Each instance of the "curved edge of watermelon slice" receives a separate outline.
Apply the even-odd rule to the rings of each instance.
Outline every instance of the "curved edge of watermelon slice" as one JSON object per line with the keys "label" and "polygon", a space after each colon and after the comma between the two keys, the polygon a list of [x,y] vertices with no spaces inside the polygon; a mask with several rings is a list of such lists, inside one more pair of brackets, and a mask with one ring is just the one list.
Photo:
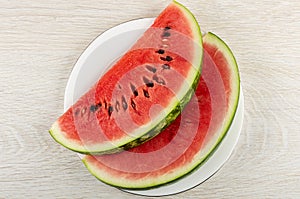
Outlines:
{"label": "curved edge of watermelon slice", "polygon": [[[84,154],[105,154],[114,153],[128,149],[141,144],[157,135],[173,121],[177,118],[181,111],[190,100],[198,84],[200,77],[202,67],[203,53],[203,40],[201,30],[199,25],[194,15],[185,6],[174,0],[171,2],[178,7],[190,22],[192,31],[194,36],[194,42],[201,46],[201,49],[195,49],[201,51],[196,51],[195,54],[194,60],[192,60],[193,66],[186,79],[187,84],[184,84],[178,93],[179,93],[178,99],[174,100],[170,103],[169,107],[172,107],[172,109],[166,111],[166,115],[163,115],[153,120],[152,125],[148,128],[151,129],[147,132],[134,132],[131,136],[126,139],[119,140],[113,143],[108,141],[100,146],[96,144],[92,146],[91,145],[87,147],[82,143],[78,140],[75,142],[66,138],[57,121],[54,123],[49,131],[50,134],[54,140],[66,148],[73,151]],[[201,54],[199,57],[199,53]]]}
{"label": "curved edge of watermelon slice", "polygon": [[[191,167],[186,169],[182,168],[182,173],[180,177],[176,177],[164,183],[159,184],[148,188],[143,187],[143,188],[124,188],[130,190],[139,190],[152,189],[176,182],[181,179],[195,171],[202,165],[212,156],[219,146],[226,135],[231,125],[236,114],[236,110],[237,110],[240,98],[240,77],[239,72],[238,65],[235,58],[233,53],[230,48],[220,37],[215,34],[211,32],[207,32],[203,37],[204,50],[207,47],[204,45],[210,45],[217,48],[217,51],[220,51],[224,56],[228,62],[231,69],[231,74],[234,78],[230,78],[232,87],[235,92],[231,95],[229,100],[230,102],[228,106],[230,108],[224,120],[223,129],[222,133],[216,138],[211,138],[211,141],[206,145],[213,145],[210,147],[206,147],[197,155],[202,158],[193,157],[197,160],[194,163],[189,166]],[[202,156],[203,152],[206,155]]]}
{"label": "curved edge of watermelon slice", "polygon": [[234,117],[236,113],[237,108],[240,98],[240,77],[239,72],[238,65],[233,53],[227,44],[219,37],[215,34],[211,32],[208,32],[203,38],[203,43],[208,44],[206,45],[211,45],[217,48],[217,50],[221,52],[229,63],[228,65],[231,66],[231,74],[234,78],[230,78],[231,86],[232,84],[231,90],[236,91],[234,95],[230,95],[230,99],[228,99],[229,103],[228,106],[230,110],[228,110],[229,115],[228,113],[226,116],[224,120],[225,122],[223,126],[224,127],[224,131],[220,137],[218,138],[216,146],[209,151],[207,153],[211,155],[212,153],[222,141],[231,125]]}
{"label": "curved edge of watermelon slice", "polygon": [[185,165],[178,170],[174,173],[168,176],[160,176],[154,180],[154,184],[150,179],[150,183],[144,182],[141,184],[136,184],[132,186],[130,182],[126,182],[121,185],[117,185],[109,181],[110,177],[108,173],[105,179],[103,178],[106,174],[98,170],[96,165],[89,161],[89,155],[83,157],[82,160],[84,164],[91,174],[95,176],[99,180],[106,184],[114,186],[118,188],[130,190],[147,190],[152,189],[169,184],[171,184],[179,180],[195,171],[202,165],[211,157],[218,147],[227,133],[232,123],[235,116],[239,101],[240,97],[240,79],[238,67],[236,60],[231,50],[227,44],[220,38],[216,35],[210,32],[208,32],[203,38],[204,49],[206,44],[216,48],[218,50],[215,52],[220,52],[225,57],[230,69],[230,84],[231,82],[233,92],[229,99],[228,111],[225,117],[225,122],[222,127],[221,132],[211,139],[211,141],[206,144],[206,147],[193,158],[192,163]]}
{"label": "curved edge of watermelon slice", "polygon": [[[224,120],[225,122],[222,127],[223,127],[222,133],[217,137],[216,136],[210,139],[211,141],[206,145],[213,145],[210,147],[206,147],[198,154],[201,158],[197,159],[195,156],[196,161],[190,168],[181,170],[185,171],[189,171],[184,173],[180,177],[171,180],[163,184],[161,184],[151,187],[150,189],[154,188],[173,183],[181,179],[186,176],[195,171],[209,159],[214,153],[218,148],[229,130],[235,116],[239,104],[241,88],[239,71],[237,62],[231,49],[220,37],[215,34],[211,32],[207,32],[203,37],[203,44],[204,44],[203,48],[206,49],[206,45],[208,45],[216,48],[217,52],[221,52],[221,53],[226,59],[231,70],[231,74],[232,78],[230,78],[231,86],[232,84],[231,90],[235,91],[230,97],[228,105],[229,109]],[[149,189],[149,188],[137,188],[139,189],[130,189],[133,190],[138,190]],[[202,154],[206,154],[203,157]],[[127,189],[129,188],[124,188]]]}

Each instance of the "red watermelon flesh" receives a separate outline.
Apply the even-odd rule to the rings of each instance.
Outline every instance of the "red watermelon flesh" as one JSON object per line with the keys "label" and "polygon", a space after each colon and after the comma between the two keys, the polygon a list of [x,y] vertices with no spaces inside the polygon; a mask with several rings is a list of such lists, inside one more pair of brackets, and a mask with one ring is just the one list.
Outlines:
{"label": "red watermelon flesh", "polygon": [[204,161],[220,142],[226,133],[229,127],[235,113],[239,96],[239,78],[237,66],[234,58],[228,46],[219,38],[212,33],[208,33],[204,38],[204,56],[203,69],[200,81],[195,94],[182,113],[175,121],[162,132],[152,139],[137,147],[116,154],[95,156],[88,155],[83,158],[83,162],[92,174],[105,183],[115,186],[130,189],[134,189],[147,188],[160,185],[174,180],[190,172]]}
{"label": "red watermelon flesh", "polygon": [[192,90],[196,87],[199,79],[202,56],[202,42],[200,29],[192,14],[183,6],[174,1],[157,17],[153,24],[133,46],[130,50],[117,61],[110,70],[108,70],[100,80],[57,120],[53,125],[50,132],[54,139],[69,149],[82,153],[110,153],[125,148],[130,148],[139,144],[157,134],[177,117],[181,109],[190,99]]}

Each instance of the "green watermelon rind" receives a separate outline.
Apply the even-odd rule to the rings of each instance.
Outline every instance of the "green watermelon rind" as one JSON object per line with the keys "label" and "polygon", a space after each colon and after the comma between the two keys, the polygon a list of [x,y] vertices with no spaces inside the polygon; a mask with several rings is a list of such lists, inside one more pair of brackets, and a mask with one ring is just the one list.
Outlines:
{"label": "green watermelon rind", "polygon": [[230,48],[221,38],[214,34],[209,31],[203,38],[204,42],[207,41],[211,42],[217,45],[227,59],[232,62],[228,65],[230,65],[234,76],[235,74],[234,82],[232,82],[232,86],[237,86],[236,91],[234,97],[235,98],[232,102],[231,107],[233,108],[227,118],[226,122],[223,127],[223,130],[213,146],[209,148],[208,152],[203,156],[194,163],[189,165],[188,169],[182,169],[182,172],[173,178],[169,178],[164,181],[163,180],[158,183],[146,185],[139,187],[136,186],[131,188],[128,181],[126,181],[126,185],[129,185],[129,186],[121,186],[111,183],[106,180],[100,178],[94,171],[84,157],[82,160],[84,164],[91,174],[95,176],[99,180],[104,183],[121,189],[134,190],[146,190],[153,189],[170,184],[172,184],[196,171],[202,165],[212,156],[219,146],[226,135],[233,121],[234,116],[235,116],[238,105],[240,94],[240,79],[237,62]]}
{"label": "green watermelon rind", "polygon": [[73,151],[84,154],[105,154],[114,153],[137,146],[150,139],[161,132],[164,129],[177,118],[181,111],[184,107],[190,100],[192,95],[198,84],[200,79],[200,75],[202,67],[203,52],[202,45],[202,36],[200,28],[198,22],[194,16],[186,7],[179,3],[175,1],[173,1],[183,12],[190,22],[194,35],[197,39],[197,43],[201,48],[199,52],[197,52],[201,54],[196,56],[197,65],[193,65],[186,79],[187,82],[183,86],[178,93],[178,95],[182,95],[182,91],[184,96],[180,96],[179,99],[173,99],[169,106],[165,110],[167,113],[167,115],[162,115],[152,122],[153,124],[146,128],[150,129],[146,132],[141,132],[133,133],[120,141],[117,141],[113,144],[108,142],[100,151],[97,145],[91,146],[85,146],[79,141],[74,142],[64,137],[62,132],[57,122],[54,123],[49,131],[54,140],[63,146]]}

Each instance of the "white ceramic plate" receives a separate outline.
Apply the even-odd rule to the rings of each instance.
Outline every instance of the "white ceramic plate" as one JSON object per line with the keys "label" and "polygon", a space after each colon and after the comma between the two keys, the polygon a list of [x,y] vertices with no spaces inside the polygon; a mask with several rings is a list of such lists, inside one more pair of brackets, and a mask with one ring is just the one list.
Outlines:
{"label": "white ceramic plate", "polygon": [[[65,93],[64,109],[66,110],[83,94],[88,90],[109,67],[117,59],[131,47],[135,42],[152,23],[154,19],[149,18],[130,21],[119,25],[108,30],[95,39],[87,48],[79,58],[73,69],[68,81]],[[206,180],[220,169],[220,168],[230,156],[238,140],[242,126],[244,111],[244,99],[242,89],[240,93],[240,98],[236,114],[230,128],[222,142],[212,156],[200,167],[195,171],[180,180],[170,184],[149,190],[137,190],[137,191],[122,189],[127,192],[140,195],[153,196],[158,196],[174,194],[188,190],[198,185]]]}

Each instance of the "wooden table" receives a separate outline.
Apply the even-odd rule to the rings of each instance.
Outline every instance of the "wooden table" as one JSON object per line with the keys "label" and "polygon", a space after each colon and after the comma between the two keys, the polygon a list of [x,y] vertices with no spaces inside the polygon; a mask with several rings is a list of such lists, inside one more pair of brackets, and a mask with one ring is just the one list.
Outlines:
{"label": "wooden table", "polygon": [[[71,71],[78,57],[94,38],[107,29],[126,21],[138,18],[155,17],[169,2],[168,0],[136,1],[97,0],[83,1],[33,0],[21,1],[0,0],[0,157],[0,198],[136,198],[141,198],[102,184],[89,173],[75,154],[59,145],[48,134],[49,127],[63,111],[64,90]],[[238,144],[231,157],[217,174],[199,186],[187,192],[164,198],[300,198],[300,34],[300,4],[298,0],[275,1],[268,0],[258,1],[201,1],[181,0],[195,15],[203,30],[210,30],[222,37],[231,46],[239,64],[245,98],[245,119],[242,132]]]}

